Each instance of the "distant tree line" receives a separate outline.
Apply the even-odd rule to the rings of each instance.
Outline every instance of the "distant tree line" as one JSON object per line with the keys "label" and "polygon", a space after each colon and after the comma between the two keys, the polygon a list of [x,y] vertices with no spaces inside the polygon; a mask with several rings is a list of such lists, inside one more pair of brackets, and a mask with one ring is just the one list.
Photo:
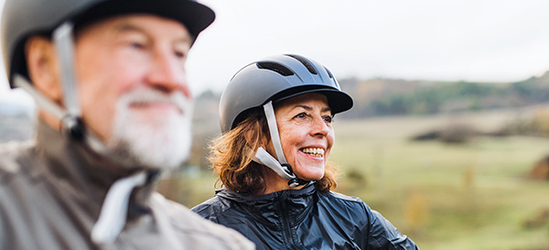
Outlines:
{"label": "distant tree line", "polygon": [[457,82],[459,83],[444,84],[421,89],[414,93],[410,94],[390,95],[383,99],[371,101],[370,106],[360,108],[372,109],[375,116],[392,115],[405,115],[412,114],[416,115],[429,114],[435,114],[440,112],[450,103],[455,103],[456,108],[452,109],[456,111],[465,110],[478,110],[483,108],[482,100],[490,96],[497,96],[501,98],[508,94],[503,90],[494,86],[470,82]]}
{"label": "distant tree line", "polygon": [[[524,81],[507,83],[450,82],[420,82],[386,79],[376,79],[376,82],[368,81],[359,81],[355,79],[341,81],[342,88],[352,95],[355,100],[355,105],[352,110],[341,115],[347,118],[356,118],[397,115],[427,115],[431,114],[482,110],[509,107],[518,107],[540,103],[549,102],[549,72],[539,78],[533,77]],[[393,88],[389,85],[398,85]],[[385,88],[390,91],[381,91]]]}

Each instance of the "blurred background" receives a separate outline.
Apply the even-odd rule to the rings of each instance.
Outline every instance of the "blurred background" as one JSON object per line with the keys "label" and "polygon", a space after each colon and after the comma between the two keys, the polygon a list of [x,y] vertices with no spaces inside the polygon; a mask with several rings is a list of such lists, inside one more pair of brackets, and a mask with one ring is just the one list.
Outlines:
{"label": "blurred background", "polygon": [[[339,80],[342,88],[356,100],[353,109],[334,118],[336,141],[330,160],[342,170],[336,191],[360,198],[391,221],[400,231],[408,235],[423,249],[549,249],[549,98],[549,32],[544,32],[549,21],[549,1],[475,0],[364,1],[290,0],[268,1],[238,0],[210,0],[202,2],[216,10],[218,20],[197,39],[187,62],[188,78],[196,99],[193,154],[190,160],[179,170],[165,176],[158,189],[169,198],[191,207],[213,196],[215,188],[220,188],[206,159],[210,141],[219,135],[217,111],[219,95],[233,74],[248,63],[272,54],[295,53],[312,58],[328,67]],[[32,139],[35,117],[34,102],[21,90],[10,90],[2,72],[0,87],[0,143]]]}

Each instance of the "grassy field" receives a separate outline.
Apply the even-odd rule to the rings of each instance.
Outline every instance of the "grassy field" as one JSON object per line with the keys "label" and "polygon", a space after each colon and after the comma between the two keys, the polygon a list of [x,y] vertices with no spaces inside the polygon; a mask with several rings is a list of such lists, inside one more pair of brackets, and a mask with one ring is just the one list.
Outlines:
{"label": "grassy field", "polygon": [[[508,137],[504,138],[478,137],[468,143],[453,145],[436,141],[414,142],[407,139],[424,128],[436,124],[435,118],[391,118],[372,121],[344,122],[337,124],[337,144],[331,159],[338,164],[343,173],[340,179],[338,191],[346,194],[360,197],[374,209],[379,211],[404,233],[408,234],[423,249],[549,249],[549,225],[542,220],[539,227],[527,228],[523,226],[527,220],[535,220],[538,214],[549,208],[549,182],[533,181],[525,177],[537,160],[549,153],[549,140],[531,137]],[[468,121],[475,122],[470,116]]]}
{"label": "grassy field", "polygon": [[[456,116],[416,117],[385,118],[360,121],[335,120],[336,142],[330,160],[339,166],[342,173],[336,191],[361,198],[374,209],[380,212],[402,232],[411,237],[423,250],[440,249],[549,249],[549,224],[541,214],[549,209],[549,182],[529,180],[526,175],[538,160],[549,154],[549,139],[532,137],[477,137],[465,144],[447,144],[437,141],[410,141],[409,137],[430,129],[458,122],[465,122],[483,130],[493,129],[508,120],[513,114],[502,112],[487,112]],[[188,170],[178,179],[166,179],[159,188],[169,197],[178,200],[191,207],[212,196],[214,180],[212,174]]]}

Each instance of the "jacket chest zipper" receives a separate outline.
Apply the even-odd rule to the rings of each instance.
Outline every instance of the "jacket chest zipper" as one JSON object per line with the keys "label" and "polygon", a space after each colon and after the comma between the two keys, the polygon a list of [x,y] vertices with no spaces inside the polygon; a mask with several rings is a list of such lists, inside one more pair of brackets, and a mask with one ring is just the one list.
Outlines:
{"label": "jacket chest zipper", "polygon": [[281,197],[281,202],[279,203],[279,207],[281,211],[282,216],[283,234],[285,238],[284,240],[288,240],[288,242],[286,242],[288,249],[296,249],[300,250],[305,248],[302,247],[300,242],[296,241],[295,236],[294,238],[295,233],[291,228],[289,215],[287,209],[288,208],[285,194],[282,194],[285,196]]}

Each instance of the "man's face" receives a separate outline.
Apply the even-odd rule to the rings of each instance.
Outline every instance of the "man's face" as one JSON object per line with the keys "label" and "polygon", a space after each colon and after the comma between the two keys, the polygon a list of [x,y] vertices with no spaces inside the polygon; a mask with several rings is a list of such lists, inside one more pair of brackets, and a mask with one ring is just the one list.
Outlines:
{"label": "man's face", "polygon": [[83,120],[87,127],[101,139],[114,154],[124,156],[127,164],[158,168],[177,166],[185,159],[190,147],[190,125],[192,113],[192,100],[186,80],[185,63],[192,39],[186,28],[179,22],[150,15],[129,15],[106,19],[90,25],[79,31],[75,44],[75,61],[79,95]]}

